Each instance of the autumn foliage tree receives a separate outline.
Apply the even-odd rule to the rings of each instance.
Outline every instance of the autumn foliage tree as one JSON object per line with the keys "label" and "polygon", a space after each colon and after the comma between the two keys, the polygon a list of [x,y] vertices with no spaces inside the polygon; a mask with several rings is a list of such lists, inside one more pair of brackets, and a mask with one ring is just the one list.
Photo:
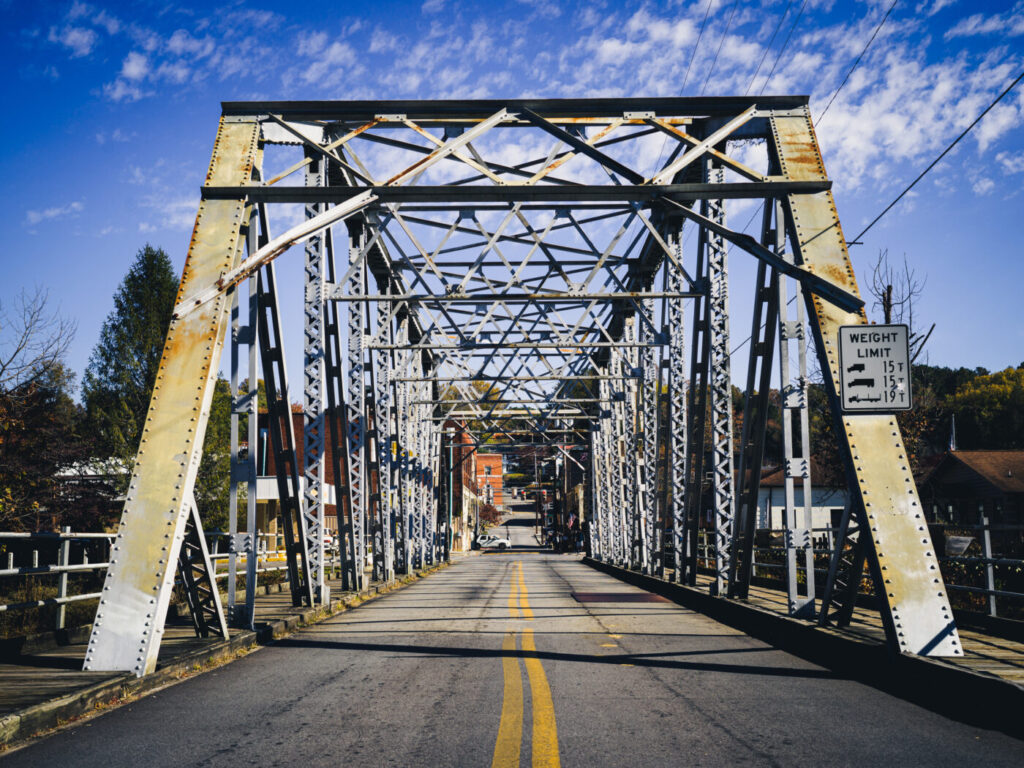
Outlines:
{"label": "autumn foliage tree", "polygon": [[47,530],[59,525],[81,525],[84,511],[101,509],[102,493],[86,468],[92,447],[89,432],[83,428],[82,411],[73,400],[74,377],[62,360],[74,337],[74,323],[50,309],[46,292],[40,288],[33,292],[22,292],[9,306],[0,306],[0,530]]}

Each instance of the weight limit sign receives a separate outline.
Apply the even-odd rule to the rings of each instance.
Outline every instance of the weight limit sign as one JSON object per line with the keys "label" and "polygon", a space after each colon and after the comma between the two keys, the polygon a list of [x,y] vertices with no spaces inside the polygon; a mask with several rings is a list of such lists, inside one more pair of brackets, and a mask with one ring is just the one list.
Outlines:
{"label": "weight limit sign", "polygon": [[843,412],[889,412],[912,409],[912,402],[908,327],[904,325],[856,325],[839,327],[840,396]]}

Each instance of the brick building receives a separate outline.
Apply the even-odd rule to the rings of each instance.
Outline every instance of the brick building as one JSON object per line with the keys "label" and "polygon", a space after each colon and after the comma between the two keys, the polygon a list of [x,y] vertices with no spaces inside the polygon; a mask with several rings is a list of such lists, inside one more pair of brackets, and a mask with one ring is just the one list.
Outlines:
{"label": "brick building", "polygon": [[504,506],[503,483],[503,456],[499,454],[476,453],[476,480],[482,502],[490,504],[499,509]]}

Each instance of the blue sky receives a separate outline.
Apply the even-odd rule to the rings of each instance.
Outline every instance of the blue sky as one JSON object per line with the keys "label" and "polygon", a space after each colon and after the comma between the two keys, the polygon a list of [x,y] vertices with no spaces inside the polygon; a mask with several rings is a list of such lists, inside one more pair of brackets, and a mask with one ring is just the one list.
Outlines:
{"label": "blue sky", "polygon": [[[819,116],[887,10],[892,0],[711,0],[676,2],[560,3],[526,0],[482,4],[456,1],[337,3],[230,2],[217,5],[170,2],[91,3],[1,1],[5,119],[0,147],[0,215],[6,235],[0,243],[0,299],[6,307],[20,290],[44,287],[62,313],[78,322],[77,340],[67,362],[81,375],[111,303],[111,295],[138,249],[147,242],[164,248],[181,270],[222,100],[724,95],[750,92],[811,94],[813,115]],[[1024,2],[960,0],[899,0],[868,53],[817,127],[845,232],[851,239],[1024,69]],[[917,311],[919,321],[937,326],[926,352],[931,364],[998,369],[1024,361],[1024,260],[1017,227],[1024,214],[1024,84],[1004,100],[919,186],[851,251],[862,288],[880,249],[886,248],[928,281]],[[734,337],[746,336],[747,284],[739,274],[733,281]],[[290,309],[291,338],[296,339],[301,316]],[[284,277],[282,289],[294,290],[297,281]],[[748,220],[737,206],[733,223]]]}

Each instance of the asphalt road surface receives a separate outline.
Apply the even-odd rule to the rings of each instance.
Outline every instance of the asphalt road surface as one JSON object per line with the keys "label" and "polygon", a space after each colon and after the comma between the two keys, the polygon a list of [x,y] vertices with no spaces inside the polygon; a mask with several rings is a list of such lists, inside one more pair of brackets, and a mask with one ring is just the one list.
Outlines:
{"label": "asphalt road surface", "polygon": [[588,568],[575,558],[530,550],[468,557],[421,582],[297,634],[239,660],[58,733],[0,759],[3,768],[19,766],[285,766],[303,768],[323,766],[721,766],[1024,766],[1024,742],[959,723],[834,674]]}

